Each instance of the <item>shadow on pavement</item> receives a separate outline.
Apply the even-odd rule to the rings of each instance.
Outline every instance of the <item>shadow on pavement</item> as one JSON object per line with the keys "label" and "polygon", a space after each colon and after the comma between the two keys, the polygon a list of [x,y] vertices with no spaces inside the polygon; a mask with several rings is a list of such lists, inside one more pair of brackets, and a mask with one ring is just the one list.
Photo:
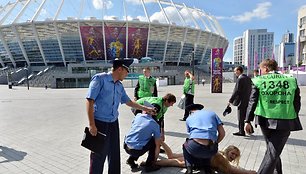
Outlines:
{"label": "shadow on pavement", "polygon": [[[26,152],[18,151],[12,148],[4,147],[5,146],[0,146],[0,163],[2,163],[14,161],[20,161],[24,159],[24,158],[27,154]],[[1,158],[6,158],[3,160],[1,160]]]}

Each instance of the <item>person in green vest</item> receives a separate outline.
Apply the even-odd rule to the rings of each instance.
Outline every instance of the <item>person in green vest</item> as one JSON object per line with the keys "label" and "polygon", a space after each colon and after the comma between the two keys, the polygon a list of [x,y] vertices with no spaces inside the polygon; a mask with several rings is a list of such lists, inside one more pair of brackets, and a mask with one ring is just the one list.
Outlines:
{"label": "person in green vest", "polygon": [[[185,78],[183,88],[183,93],[185,96],[185,108],[190,105],[194,103],[194,94],[195,86],[194,79],[195,79],[192,73],[188,70],[186,70],[184,74],[185,76]],[[184,117],[181,119],[179,120],[183,121],[187,121],[186,120],[189,115],[189,111],[185,109]]]}
{"label": "person in green vest", "polygon": [[156,80],[155,78],[151,76],[151,72],[149,67],[147,67],[143,69],[143,75],[140,75],[138,79],[138,82],[135,88],[134,93],[134,99],[135,101],[141,98],[146,97],[157,97],[157,89]]}
{"label": "person in green vest", "polygon": [[[135,102],[143,106],[145,101],[148,102],[156,107],[159,112],[157,112],[156,117],[157,122],[160,126],[161,132],[161,137],[163,142],[165,140],[164,131],[164,115],[170,106],[173,106],[176,102],[176,98],[173,94],[169,93],[162,97],[145,97],[138,100]],[[137,110],[133,113],[136,115],[137,113],[141,113],[141,110]]]}
{"label": "person in green vest", "polygon": [[278,63],[274,60],[266,59],[261,62],[260,67],[261,73],[262,75],[252,79],[253,85],[246,116],[245,123],[245,131],[250,134],[251,126],[250,122],[254,120],[254,116],[256,116],[255,122],[260,125],[266,144],[266,152],[264,157],[258,170],[258,174],[270,174],[275,173],[282,174],[282,165],[280,156],[289,136],[291,131],[303,130],[298,115],[300,110],[301,104],[300,90],[297,84],[297,80],[293,77],[277,73]]}

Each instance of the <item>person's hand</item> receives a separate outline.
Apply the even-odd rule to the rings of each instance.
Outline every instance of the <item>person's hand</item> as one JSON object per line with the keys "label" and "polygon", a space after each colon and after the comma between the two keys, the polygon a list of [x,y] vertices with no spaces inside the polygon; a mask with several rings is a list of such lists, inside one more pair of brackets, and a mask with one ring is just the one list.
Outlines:
{"label": "person's hand", "polygon": [[156,109],[157,108],[146,107],[146,110],[145,110],[148,114],[152,115],[156,115],[157,114]]}
{"label": "person's hand", "polygon": [[92,136],[96,136],[98,131],[96,126],[94,125],[90,126],[89,127],[89,131]]}
{"label": "person's hand", "polygon": [[134,97],[134,101],[137,101],[137,99],[138,98]]}
{"label": "person's hand", "polygon": [[251,134],[253,133],[253,128],[251,124],[252,123],[245,123],[245,129],[246,133],[250,135]]}

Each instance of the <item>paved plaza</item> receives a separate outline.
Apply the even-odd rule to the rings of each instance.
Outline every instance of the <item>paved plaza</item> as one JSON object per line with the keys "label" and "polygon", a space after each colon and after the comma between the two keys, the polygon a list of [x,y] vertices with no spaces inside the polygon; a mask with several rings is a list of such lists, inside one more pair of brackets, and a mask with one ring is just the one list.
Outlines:
{"label": "paved plaza", "polygon": [[[83,128],[88,125],[87,118],[85,111],[85,97],[88,89],[57,89],[31,88],[28,91],[26,87],[14,87],[10,90],[7,86],[0,86],[0,174],[37,174],[41,173],[46,174],[87,174],[89,166],[89,151],[79,145],[83,136]],[[259,128],[255,129],[254,135],[245,137],[236,137],[231,134],[237,131],[236,107],[230,115],[223,117],[222,113],[225,108],[234,86],[234,84],[223,84],[223,93],[217,94],[211,94],[209,86],[196,85],[196,89],[195,102],[204,104],[205,108],[216,112],[220,117],[224,123],[226,134],[225,138],[220,144],[220,149],[232,144],[240,148],[242,155],[239,166],[249,169],[257,170],[263,157],[265,150],[265,144],[263,137]],[[301,87],[302,105],[300,118],[305,130],[292,133],[282,153],[282,158],[284,174],[306,174],[306,104],[306,87]],[[174,152],[182,152],[182,144],[187,136],[184,122],[178,120],[183,117],[183,111],[175,106],[169,109],[165,116],[166,141]],[[119,109],[120,115],[120,119],[121,144],[126,133],[129,129],[133,118],[130,108],[125,105],[121,105]],[[182,85],[174,86],[158,87],[159,97],[169,92],[176,95],[178,100],[182,93]],[[129,167],[125,162],[128,156],[122,147],[121,152],[121,164],[122,173],[127,174],[132,173]],[[166,167],[154,173],[169,174],[177,174],[184,173],[185,169],[170,167]],[[126,90],[131,99],[133,96],[133,88],[127,88]],[[134,173],[143,173],[141,170]],[[166,157],[162,153],[161,157]],[[103,173],[107,173],[107,168]],[[146,159],[142,158],[139,161]]]}

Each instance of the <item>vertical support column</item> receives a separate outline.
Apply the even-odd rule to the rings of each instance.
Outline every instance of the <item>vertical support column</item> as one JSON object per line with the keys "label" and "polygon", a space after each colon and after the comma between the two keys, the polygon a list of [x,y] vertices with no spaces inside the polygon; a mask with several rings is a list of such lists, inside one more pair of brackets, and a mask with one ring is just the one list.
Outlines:
{"label": "vertical support column", "polygon": [[28,66],[30,66],[30,62],[28,58],[27,54],[20,38],[19,32],[17,31],[16,26],[12,26],[12,30],[16,36],[16,38],[17,40],[23,55],[26,61]]}
{"label": "vertical support column", "polygon": [[148,55],[149,42],[150,38],[151,25],[150,18],[149,17],[145,6],[143,0],[141,0],[142,5],[147,19],[148,21],[149,26],[148,29],[148,36],[147,40],[146,53],[146,58]]}
{"label": "vertical support column", "polygon": [[212,32],[208,32],[210,33],[207,44],[206,45],[203,51],[201,62],[200,64],[203,64],[203,61],[205,57],[207,50],[207,48],[210,43],[212,35]]}
{"label": "vertical support column", "polygon": [[179,57],[177,65],[178,67],[179,65],[182,54],[184,45],[186,40],[188,30],[187,26],[185,29],[183,41],[181,41],[181,46],[180,50]]}
{"label": "vertical support column", "polygon": [[16,67],[16,65],[15,60],[14,60],[9,48],[7,43],[5,39],[1,30],[0,28],[0,40],[1,40],[4,47],[12,63],[15,69]]}
{"label": "vertical support column", "polygon": [[44,52],[39,39],[37,30],[33,22],[32,23],[32,30],[34,35],[40,51],[42,57],[43,59],[43,61],[45,65],[46,67],[47,65],[45,57]]}
{"label": "vertical support column", "polygon": [[58,43],[62,57],[63,62],[66,68],[65,54],[64,56],[64,53],[62,43],[60,38],[59,31],[57,25],[57,24],[55,21],[53,24],[55,29],[56,35],[58,42]]}

